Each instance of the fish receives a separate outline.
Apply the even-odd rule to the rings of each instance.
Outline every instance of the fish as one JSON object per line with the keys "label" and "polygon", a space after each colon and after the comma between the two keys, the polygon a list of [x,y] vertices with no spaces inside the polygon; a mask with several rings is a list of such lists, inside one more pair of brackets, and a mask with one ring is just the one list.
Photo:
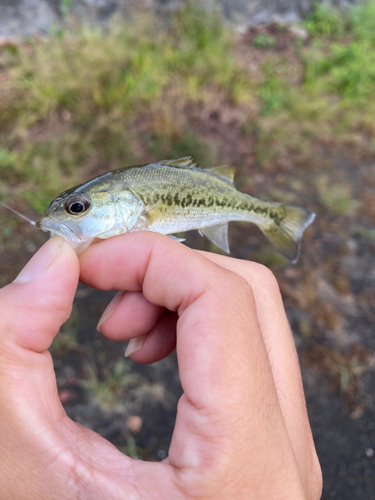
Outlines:
{"label": "fish", "polygon": [[138,231],[152,231],[167,235],[193,230],[197,230],[225,252],[230,253],[228,241],[228,223],[232,221],[246,221],[256,224],[283,257],[295,264],[299,258],[302,233],[314,221],[315,214],[306,209],[281,203],[264,201],[236,189],[234,183],[235,168],[228,165],[202,169],[197,166],[192,157],[184,157],[176,160],[165,160],[137,166],[128,166],[102,174],[89,181],[62,192],[53,200],[36,226],[43,231],[62,236],[79,253],[83,252],[92,242]]}

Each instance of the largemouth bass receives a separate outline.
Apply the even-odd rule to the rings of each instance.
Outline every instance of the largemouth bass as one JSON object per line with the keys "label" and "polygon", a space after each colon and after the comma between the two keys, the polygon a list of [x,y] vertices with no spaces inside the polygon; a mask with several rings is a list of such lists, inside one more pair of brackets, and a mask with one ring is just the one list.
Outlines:
{"label": "largemouth bass", "polygon": [[228,221],[247,221],[256,224],[281,254],[293,264],[298,260],[302,235],[306,227],[313,221],[315,214],[302,208],[290,206],[280,203],[266,202],[236,190],[233,181],[235,168],[226,166],[205,169],[197,168],[191,157],[185,157],[178,160],[167,160],[144,165],[126,167],[103,174],[87,182],[63,192],[53,200],[45,212],[44,216],[37,224],[38,228],[64,237],[78,252],[82,252],[94,239],[106,239],[117,235],[144,230],[157,232],[168,235],[185,231],[196,229],[229,254],[228,235]]}

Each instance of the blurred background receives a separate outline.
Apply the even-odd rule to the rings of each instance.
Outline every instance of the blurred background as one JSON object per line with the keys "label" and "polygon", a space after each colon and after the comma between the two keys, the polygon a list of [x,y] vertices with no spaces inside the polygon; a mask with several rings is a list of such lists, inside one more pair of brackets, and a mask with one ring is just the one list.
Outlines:
{"label": "blurred background", "polygon": [[[122,166],[192,155],[201,167],[228,164],[237,166],[236,187],[260,198],[303,206],[317,213],[317,218],[305,233],[299,265],[291,266],[271,248],[258,229],[250,224],[231,223],[229,238],[232,256],[267,264],[277,276],[300,357],[310,419],[324,477],[324,499],[375,499],[375,333],[375,0],[351,5],[311,4],[307,1],[231,1],[212,2],[97,0],[0,1],[0,199],[36,221],[53,198],[63,190],[105,172]],[[61,400],[71,418],[102,434],[126,454],[146,460],[162,460],[167,454],[181,390],[175,354],[151,366],[140,366],[122,356],[126,346],[103,338],[94,328],[112,295],[79,285],[71,319],[62,328],[51,347]],[[7,284],[48,237],[6,210],[0,209],[0,287]],[[193,232],[186,235],[189,247],[217,251],[216,247]]]}

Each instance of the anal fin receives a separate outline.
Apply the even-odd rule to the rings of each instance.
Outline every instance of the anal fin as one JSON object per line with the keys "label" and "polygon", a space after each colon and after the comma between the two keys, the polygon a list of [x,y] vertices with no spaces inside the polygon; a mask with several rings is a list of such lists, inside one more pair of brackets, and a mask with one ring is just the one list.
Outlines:
{"label": "anal fin", "polygon": [[182,242],[181,243],[187,240],[184,238],[180,238],[174,235],[166,235],[169,237],[174,240],[178,242]]}
{"label": "anal fin", "polygon": [[211,227],[200,229],[199,233],[205,236],[216,245],[224,251],[229,254],[230,252],[228,241],[228,223],[218,225]]}

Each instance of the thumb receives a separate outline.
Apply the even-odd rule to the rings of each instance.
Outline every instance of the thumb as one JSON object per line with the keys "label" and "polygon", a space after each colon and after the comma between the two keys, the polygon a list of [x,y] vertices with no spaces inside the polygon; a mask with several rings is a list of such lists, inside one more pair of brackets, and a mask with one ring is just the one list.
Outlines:
{"label": "thumb", "polygon": [[40,353],[49,348],[62,323],[67,320],[71,312],[74,295],[77,287],[79,272],[79,262],[74,250],[60,236],[54,236],[34,255],[17,277],[14,282],[0,290],[0,352],[16,353],[21,348]]}
{"label": "thumb", "polygon": [[[58,396],[55,375],[51,356],[47,350],[63,322],[69,317],[78,280],[79,268],[78,259],[71,247],[61,237],[52,237],[32,258],[21,272],[14,282],[0,290],[0,456],[7,458],[1,461],[0,472],[1,498],[40,499],[57,498],[46,489],[49,484],[61,490],[63,481],[52,466],[57,456],[61,455],[63,449],[59,439],[59,424],[65,414]],[[59,498],[68,498],[62,494]]]}

